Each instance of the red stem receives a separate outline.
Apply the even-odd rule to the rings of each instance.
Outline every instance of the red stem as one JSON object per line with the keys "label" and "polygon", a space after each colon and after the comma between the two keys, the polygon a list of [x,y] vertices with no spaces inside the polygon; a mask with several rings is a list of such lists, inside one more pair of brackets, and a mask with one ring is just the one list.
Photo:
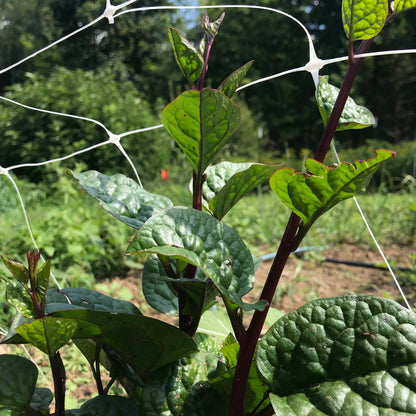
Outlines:
{"label": "red stem", "polygon": [[[240,345],[240,350],[234,380],[230,402],[229,416],[244,416],[244,399],[247,386],[249,372],[257,343],[261,333],[268,310],[268,306],[264,311],[255,311],[247,331],[247,335]],[[265,300],[271,304],[275,292],[284,268],[290,255],[296,248],[293,243],[301,221],[299,217],[293,213],[290,217],[284,234],[271,267],[263,290],[260,299]],[[329,118],[317,150],[315,156],[316,160],[322,162],[326,155],[335,132],[347,99],[350,93],[355,78],[358,72],[362,59],[356,59],[348,68],[336,102]],[[357,51],[357,54],[366,52],[372,43],[372,39],[363,41]]]}

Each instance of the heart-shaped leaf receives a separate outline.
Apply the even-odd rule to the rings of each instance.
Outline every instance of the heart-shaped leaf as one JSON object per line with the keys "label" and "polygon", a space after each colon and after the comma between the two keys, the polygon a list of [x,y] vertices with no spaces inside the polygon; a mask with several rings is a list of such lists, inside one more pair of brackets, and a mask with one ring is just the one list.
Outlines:
{"label": "heart-shaped leaf", "polygon": [[[343,111],[338,123],[336,131],[355,129],[360,129],[368,127],[374,124],[375,120],[373,114],[366,108],[356,104],[354,100],[350,97],[348,97]],[[329,76],[321,76],[316,92],[316,99],[325,127],[326,125],[335,103],[339,93],[339,89],[329,83]]]}
{"label": "heart-shaped leaf", "polygon": [[200,52],[180,33],[176,29],[170,28],[169,31],[169,37],[174,53],[176,61],[182,72],[190,85],[193,85],[199,78],[202,72],[204,64],[204,59]]}
{"label": "heart-shaped leaf", "polygon": [[416,0],[395,0],[394,3],[394,12],[399,12],[404,11],[408,9],[416,7]]}
{"label": "heart-shaped leaf", "polygon": [[45,317],[42,319],[37,319],[29,323],[25,323],[19,326],[16,330],[25,340],[39,349],[49,356],[53,355],[71,339],[77,327],[77,321],[70,319],[62,319],[51,317]]}
{"label": "heart-shaped leaf", "polygon": [[211,89],[205,89],[201,91],[192,90],[184,92],[166,107],[162,112],[161,120],[166,129],[178,144],[185,154],[195,172],[202,174],[237,128],[240,121],[240,112],[238,106],[234,103],[220,91]]}
{"label": "heart-shaped leaf", "polygon": [[370,39],[374,37],[383,29],[388,12],[388,2],[385,0],[343,0],[342,7],[342,19],[345,33],[348,39],[353,41],[357,40]]}
{"label": "heart-shaped leaf", "polygon": [[3,409],[12,410],[13,414],[17,414],[17,412],[29,407],[30,402],[34,393],[37,380],[38,372],[35,365],[29,360],[23,357],[14,355],[2,354],[0,357],[0,411]]}
{"label": "heart-shaped leaf", "polygon": [[168,209],[150,218],[137,233],[135,239],[128,248],[128,254],[143,252],[153,253],[164,256],[178,258],[201,269],[205,275],[211,279],[220,293],[240,307],[246,310],[256,309],[263,310],[265,306],[264,301],[251,305],[243,302],[241,298],[252,289],[254,282],[254,269],[252,256],[243,241],[234,230],[206,213],[190,208],[177,207]]}
{"label": "heart-shaped leaf", "polygon": [[[222,219],[234,205],[248,193],[264,181],[269,179],[276,170],[276,168],[260,164],[222,162],[216,165],[208,167],[206,171],[207,179],[203,186],[203,203],[208,206],[214,217],[218,219]],[[209,201],[208,205],[206,201]]]}
{"label": "heart-shaped leaf", "polygon": [[107,176],[96,171],[87,171],[82,173],[77,173],[71,172],[74,178],[78,180],[81,186],[92,196],[99,201],[99,203],[103,208],[120,221],[133,228],[139,229],[145,221],[155,213],[161,210],[173,206],[172,202],[166,197],[148,192],[141,187],[133,180],[121,174]]}
{"label": "heart-shaped leaf", "polygon": [[196,347],[194,341],[181,330],[162,321],[143,316],[119,313],[101,312],[85,309],[72,309],[54,313],[52,316],[76,320],[80,323],[86,322],[99,328],[102,334],[99,339],[113,350],[128,364],[133,368],[142,380],[146,380],[155,370],[180,358],[191,352],[195,351]]}
{"label": "heart-shaped leaf", "polygon": [[378,167],[382,162],[392,157],[395,153],[385,150],[376,150],[377,156],[366,161],[356,161],[355,165],[343,162],[335,168],[328,167],[312,159],[307,159],[306,164],[309,173],[298,173],[289,168],[280,169],[270,178],[270,185],[273,191],[277,194],[281,201],[301,218],[303,222],[303,229],[307,230],[317,218],[341,201],[352,197],[362,189],[367,183]]}
{"label": "heart-shaped leaf", "polygon": [[309,303],[282,318],[274,324],[258,344],[256,355],[257,368],[274,395],[271,399],[276,413],[287,416],[320,415],[392,415],[412,415],[416,413],[416,320],[415,314],[391,300],[368,296],[320,299]]}
{"label": "heart-shaped leaf", "polygon": [[235,71],[226,78],[221,84],[217,89],[221,91],[229,98],[233,98],[232,97],[237,89],[241,84],[247,73],[251,67],[254,61],[250,61]]}

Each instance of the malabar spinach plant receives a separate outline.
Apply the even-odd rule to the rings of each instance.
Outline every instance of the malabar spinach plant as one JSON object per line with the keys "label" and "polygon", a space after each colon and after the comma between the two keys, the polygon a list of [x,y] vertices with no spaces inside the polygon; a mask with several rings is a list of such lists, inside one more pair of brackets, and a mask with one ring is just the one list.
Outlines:
{"label": "malabar spinach plant", "polygon": [[[176,30],[170,28],[169,35],[176,60],[190,87],[163,110],[162,123],[185,155],[193,170],[191,181],[192,207],[174,207],[168,198],[148,192],[132,180],[122,175],[107,176],[95,171],[72,174],[82,187],[116,218],[138,231],[127,249],[129,255],[148,254],[143,271],[143,289],[147,302],[162,314],[176,314],[179,318],[179,327],[143,315],[133,304],[106,296],[92,290],[67,288],[60,290],[49,288],[50,260],[38,269],[39,252],[27,252],[28,266],[2,258],[13,277],[7,278],[7,300],[18,312],[3,343],[30,343],[49,356],[54,383],[55,415],[85,416],[118,415],[173,416],[250,415],[416,415],[416,315],[391,300],[368,296],[345,296],[313,301],[278,319],[260,339],[266,316],[286,261],[318,218],[335,205],[360,191],[380,164],[395,154],[386,150],[378,150],[372,159],[328,167],[322,163],[336,130],[365,128],[374,122],[372,114],[348,97],[361,60],[354,55],[367,51],[373,39],[392,15],[385,0],[343,0],[343,23],[348,40],[349,66],[340,90],[329,83],[328,77],[321,77],[315,94],[324,125],[324,131],[314,158],[306,160],[306,173],[295,172],[292,168],[250,163],[214,163],[217,155],[239,125],[240,113],[233,97],[253,62],[248,63],[229,75],[217,89],[207,88],[205,82],[211,49],[224,16],[211,23],[206,15],[202,22],[203,38],[197,47]],[[260,298],[253,305],[242,299],[253,287],[256,262],[238,234],[222,221],[230,209],[249,192],[267,179],[276,195],[292,212]],[[26,358],[6,354],[0,356],[0,415],[47,415],[53,395],[49,389],[36,388],[37,368]],[[65,410],[65,370],[58,350],[72,340],[89,362],[99,395],[85,403],[79,409]],[[221,300],[228,318],[229,335],[220,340],[201,333],[204,313]],[[398,1],[394,4],[397,12],[415,5],[414,1]],[[110,394],[112,384],[117,381],[124,389],[125,396]],[[244,325],[243,316],[246,311],[255,311],[248,326]],[[104,384],[100,374],[105,367],[111,380]],[[354,52],[355,41],[361,41],[360,46]]]}

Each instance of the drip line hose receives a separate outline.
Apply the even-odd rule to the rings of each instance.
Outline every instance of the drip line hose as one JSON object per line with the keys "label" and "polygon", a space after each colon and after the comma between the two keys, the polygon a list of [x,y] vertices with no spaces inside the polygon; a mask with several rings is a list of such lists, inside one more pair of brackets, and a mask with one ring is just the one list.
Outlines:
{"label": "drip line hose", "polygon": [[[357,261],[345,260],[330,258],[324,258],[323,261],[338,264],[342,264],[355,267],[361,267],[382,270],[388,271],[386,266],[374,263],[361,262]],[[294,251],[294,254],[299,258],[303,256],[307,251],[314,251],[323,250],[328,247],[320,246],[307,246],[305,247],[301,247]],[[404,272],[411,272],[416,273],[416,269],[414,268],[406,267],[392,266],[393,270]],[[263,261],[268,261],[273,260],[276,254],[272,253],[259,257]]]}

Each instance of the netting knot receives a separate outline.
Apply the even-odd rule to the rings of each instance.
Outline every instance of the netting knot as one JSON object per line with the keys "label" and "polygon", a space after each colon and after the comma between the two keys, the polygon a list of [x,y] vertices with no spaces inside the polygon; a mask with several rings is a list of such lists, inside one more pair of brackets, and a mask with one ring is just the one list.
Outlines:
{"label": "netting knot", "polygon": [[7,175],[8,173],[8,169],[4,168],[1,166],[0,167],[0,175],[4,175],[2,174]]}
{"label": "netting knot", "polygon": [[103,14],[104,17],[108,19],[109,24],[114,24],[114,15],[117,10],[117,7],[112,5],[109,0],[107,0],[106,8]]}
{"label": "netting knot", "polygon": [[318,71],[323,68],[324,64],[324,61],[318,58],[312,58],[305,66],[305,70],[311,73]]}
{"label": "netting knot", "polygon": [[110,133],[109,136],[109,142],[115,144],[115,145],[119,145],[121,137],[118,135],[116,135],[112,133]]}

